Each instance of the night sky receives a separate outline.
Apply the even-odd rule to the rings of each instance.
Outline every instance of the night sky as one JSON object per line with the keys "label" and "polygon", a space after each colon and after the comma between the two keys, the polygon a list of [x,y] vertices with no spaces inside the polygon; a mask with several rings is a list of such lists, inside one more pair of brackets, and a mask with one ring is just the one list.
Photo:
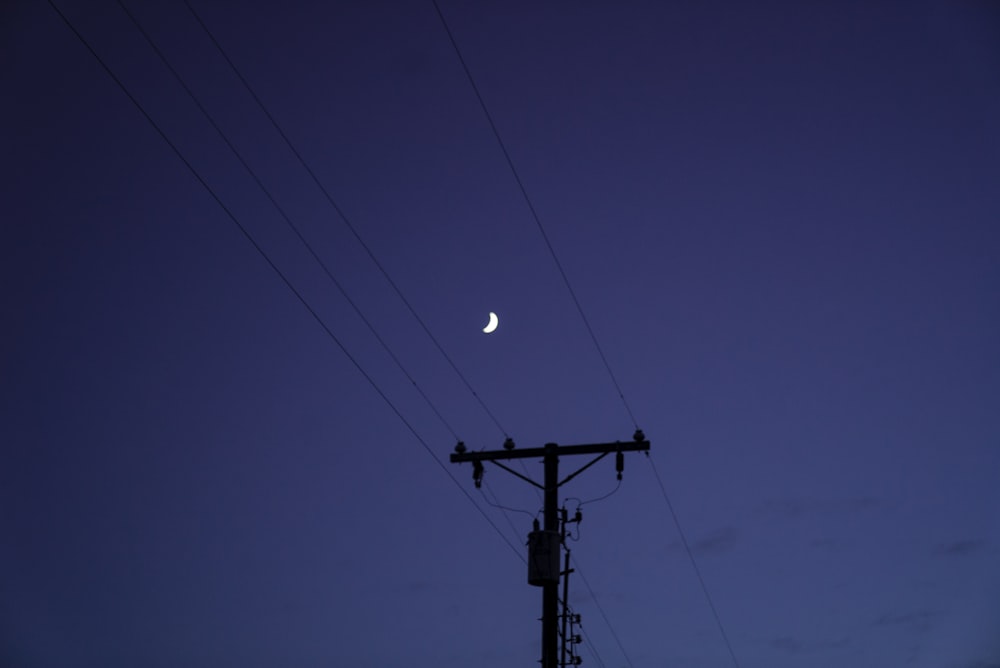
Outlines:
{"label": "night sky", "polygon": [[[1000,9],[995,2],[438,2],[516,171],[515,177],[432,1],[244,3],[192,0],[193,7],[254,92],[250,93],[183,1],[131,3],[127,7],[183,81],[181,85],[116,1],[61,0],[59,8],[176,148],[176,152],[48,3],[13,0],[0,9],[0,79],[3,83],[0,379],[0,666],[13,668],[240,667],[502,668],[538,665],[542,593],[527,584],[524,543],[542,503],[531,486],[493,465],[477,490],[469,466],[447,462],[458,438],[472,449],[498,449],[508,435],[521,447],[630,440],[638,425],[652,442],[651,456],[630,453],[619,489],[612,456],[562,488],[559,500],[585,517],[574,537],[570,603],[584,620],[583,665],[610,668],[998,668],[1000,661]],[[340,210],[335,209],[254,99],[256,94]],[[546,242],[546,235],[587,319],[583,319]],[[496,333],[482,333],[491,310],[500,316]],[[588,459],[563,458],[567,474]]]}

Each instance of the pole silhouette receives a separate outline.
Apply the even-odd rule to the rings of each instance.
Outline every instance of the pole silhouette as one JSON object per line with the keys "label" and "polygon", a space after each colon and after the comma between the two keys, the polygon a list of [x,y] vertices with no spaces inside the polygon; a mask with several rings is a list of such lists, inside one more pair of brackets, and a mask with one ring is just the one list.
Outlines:
{"label": "pole silhouette", "polygon": [[[484,470],[483,462],[490,462],[543,491],[544,497],[543,525],[539,528],[536,520],[534,529],[529,536],[529,584],[542,587],[542,668],[557,668],[564,663],[559,656],[559,605],[560,559],[563,539],[558,506],[558,489],[610,453],[616,453],[617,479],[621,479],[625,451],[649,451],[650,444],[641,430],[636,430],[632,441],[561,446],[555,443],[548,443],[542,447],[516,450],[510,437],[505,441],[503,450],[468,452],[463,442],[459,442],[450,458],[451,463],[471,462],[473,466],[473,477],[476,487],[480,486]],[[507,466],[503,461],[526,458],[541,459],[544,466],[543,485]],[[563,479],[559,480],[559,462],[560,456],[595,454],[595,458]]]}

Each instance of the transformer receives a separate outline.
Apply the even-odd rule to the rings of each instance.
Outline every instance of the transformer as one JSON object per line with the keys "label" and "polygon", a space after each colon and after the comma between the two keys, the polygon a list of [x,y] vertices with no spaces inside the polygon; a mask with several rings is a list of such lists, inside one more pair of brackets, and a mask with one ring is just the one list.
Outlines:
{"label": "transformer", "polygon": [[528,534],[528,584],[535,586],[544,586],[545,584],[558,583],[560,574],[560,550],[561,540],[558,532],[541,530],[537,528]]}

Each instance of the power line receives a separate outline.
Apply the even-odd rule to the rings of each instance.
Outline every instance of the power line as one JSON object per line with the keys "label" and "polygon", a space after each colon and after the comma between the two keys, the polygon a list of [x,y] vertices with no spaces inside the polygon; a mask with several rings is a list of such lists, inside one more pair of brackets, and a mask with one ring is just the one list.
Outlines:
{"label": "power line", "polygon": [[333,332],[317,312],[253,237],[235,215],[154,119],[69,19],[52,0],[47,0],[50,6],[101,66],[194,177],[200,183],[247,240],[330,338],[440,467],[518,557],[523,558],[521,554],[484,510],[477,504],[472,496],[437,456],[432,449],[384,392]]}
{"label": "power line", "polygon": [[716,607],[711,596],[686,537],[659,473],[652,458],[647,454],[648,460],[663,496],[683,545],[698,580],[703,593],[725,644],[736,668],[740,668],[740,665]]}
{"label": "power line", "polygon": [[363,239],[344,211],[340,207],[309,164],[298,150],[264,103],[188,0],[184,0],[184,4],[275,129],[343,222],[374,264],[463,383],[505,438],[509,438],[509,434],[470,383],[437,339],[367,244]]}
{"label": "power line", "polygon": [[594,591],[583,573],[578,559],[575,560],[576,571],[580,576],[584,583],[594,602],[624,657],[628,666],[633,666],[632,662],[627,653],[615,629],[599,601]]}
{"label": "power line", "polygon": [[610,491],[601,496],[589,499],[585,501],[575,497],[568,497],[566,501],[574,500],[578,502],[578,507],[582,507],[586,505],[604,500],[610,497],[620,490],[622,481],[618,479],[614,488]]}
{"label": "power line", "polygon": [[[486,480],[482,482],[485,489],[480,488],[483,497],[487,504],[500,510],[512,532],[515,537],[520,535],[518,530],[510,516],[511,512],[525,513],[529,516],[534,516],[529,511],[510,507],[500,504],[498,496]],[[528,562],[523,555],[518,553],[522,561],[526,566]],[[486,490],[493,496],[492,500],[486,495]]]}
{"label": "power line", "polygon": [[336,277],[325,262],[285,211],[236,147],[228,137],[170,61],[122,0],[117,0],[118,4],[176,80],[267,198],[284,221],[320,267],[328,279],[336,288],[368,328],[378,342],[437,417],[457,441],[459,437],[452,426],[409,372],[400,360]]}
{"label": "power line", "polygon": [[[605,664],[600,654],[586,630],[586,626],[581,622],[577,622],[582,636],[588,649],[592,654],[598,665],[604,668]],[[566,614],[574,614],[574,609],[569,605],[568,601],[559,600],[564,605]]]}
{"label": "power line", "polygon": [[601,656],[586,630],[586,627],[582,624],[580,624],[580,630],[583,637],[590,652],[591,652],[597,663],[602,668],[606,666]]}
{"label": "power line", "polygon": [[436,11],[490,127],[496,139],[518,187],[570,295],[624,407],[636,429],[639,429],[637,421],[591,325],[553,246],[506,146],[453,34],[436,0],[432,0]]}

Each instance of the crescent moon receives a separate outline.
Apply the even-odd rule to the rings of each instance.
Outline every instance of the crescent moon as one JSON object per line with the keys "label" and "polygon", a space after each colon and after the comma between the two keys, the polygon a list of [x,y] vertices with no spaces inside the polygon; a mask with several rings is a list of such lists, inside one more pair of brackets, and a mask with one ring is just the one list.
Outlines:
{"label": "crescent moon", "polygon": [[498,318],[496,314],[490,311],[489,316],[489,322],[486,327],[482,331],[488,334],[493,332],[497,329],[498,325]]}

